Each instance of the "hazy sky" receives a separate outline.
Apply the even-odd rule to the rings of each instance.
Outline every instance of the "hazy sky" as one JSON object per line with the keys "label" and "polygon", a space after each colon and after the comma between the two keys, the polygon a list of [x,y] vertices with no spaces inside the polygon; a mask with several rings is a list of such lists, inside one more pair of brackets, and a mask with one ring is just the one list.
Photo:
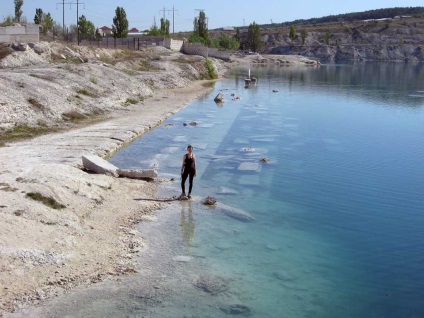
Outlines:
{"label": "hazy sky", "polygon": [[[106,26],[111,27],[117,6],[123,7],[126,12],[130,28],[135,27],[141,30],[148,29],[152,26],[155,17],[158,24],[164,15],[162,11],[165,7],[165,18],[171,21],[171,30],[174,20],[175,32],[182,31],[191,31],[193,19],[198,13],[199,8],[204,10],[209,22],[209,29],[227,26],[247,26],[254,21],[259,24],[285,22],[297,19],[303,19],[383,8],[424,6],[424,2],[420,0],[358,0],[354,1],[326,0],[296,0],[292,1],[274,0],[197,0],[151,1],[129,0],[79,0],[79,16],[83,15],[98,27]],[[50,12],[54,20],[62,25],[63,7],[61,3],[65,2],[65,25],[76,24],[77,20],[76,4],[77,0],[24,0],[23,11],[23,16],[27,18],[28,22],[33,22],[36,8],[40,8],[45,12]],[[14,16],[14,0],[0,0],[0,16],[1,20],[8,16]],[[175,8],[174,19],[172,12],[173,7]]]}

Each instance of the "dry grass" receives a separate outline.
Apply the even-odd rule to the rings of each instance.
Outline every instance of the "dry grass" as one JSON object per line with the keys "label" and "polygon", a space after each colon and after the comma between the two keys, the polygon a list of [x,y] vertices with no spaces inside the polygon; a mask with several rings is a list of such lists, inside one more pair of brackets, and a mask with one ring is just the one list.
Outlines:
{"label": "dry grass", "polygon": [[79,94],[94,98],[98,98],[99,96],[94,92],[87,89],[78,89],[77,92]]}
{"label": "dry grass", "polygon": [[66,121],[70,121],[74,122],[83,120],[87,118],[86,116],[82,114],[77,111],[71,111],[62,114],[62,118]]}
{"label": "dry grass", "polygon": [[28,102],[37,109],[40,110],[44,110],[45,108],[45,106],[35,99],[34,98],[30,98],[29,97]]}
{"label": "dry grass", "polygon": [[50,76],[42,75],[32,73],[28,75],[35,78],[37,78],[41,79],[51,82],[55,82],[54,78]]}
{"label": "dry grass", "polygon": [[66,206],[57,202],[54,198],[50,197],[43,196],[41,193],[35,192],[29,192],[31,193],[27,193],[26,196],[36,201],[38,201],[49,207],[53,209],[61,209],[66,208]]}

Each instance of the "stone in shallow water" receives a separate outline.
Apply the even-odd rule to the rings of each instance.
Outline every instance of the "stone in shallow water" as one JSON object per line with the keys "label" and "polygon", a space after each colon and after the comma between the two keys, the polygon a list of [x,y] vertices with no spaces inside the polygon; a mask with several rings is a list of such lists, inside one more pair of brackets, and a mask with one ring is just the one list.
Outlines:
{"label": "stone in shallow water", "polygon": [[178,256],[177,256],[171,259],[174,261],[179,262],[189,262],[193,259],[189,256],[180,255]]}
{"label": "stone in shallow water", "polygon": [[261,166],[256,162],[241,162],[237,169],[241,171],[249,171],[260,172],[261,170]]}
{"label": "stone in shallow water", "polygon": [[275,272],[274,271],[273,275],[275,278],[282,281],[289,282],[296,280],[297,278],[296,276],[291,274],[288,272],[283,270],[280,270]]}
{"label": "stone in shallow water", "polygon": [[224,306],[220,307],[220,310],[227,314],[236,315],[249,315],[251,312],[250,308],[245,305],[239,304],[234,304],[232,305]]}
{"label": "stone in shallow water", "polygon": [[226,282],[222,277],[208,275],[204,275],[199,278],[195,284],[195,286],[199,289],[203,291],[212,294],[213,296],[226,291],[230,288],[229,287]]}
{"label": "stone in shallow water", "polygon": [[218,194],[227,195],[235,195],[240,193],[236,190],[232,189],[222,186],[220,186],[217,191]]}

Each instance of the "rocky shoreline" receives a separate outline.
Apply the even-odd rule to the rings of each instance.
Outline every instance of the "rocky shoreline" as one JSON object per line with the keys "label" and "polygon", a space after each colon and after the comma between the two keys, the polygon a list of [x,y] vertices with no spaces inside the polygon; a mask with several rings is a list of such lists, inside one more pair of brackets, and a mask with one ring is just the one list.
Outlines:
{"label": "rocky shoreline", "polygon": [[[107,157],[154,127],[212,89],[210,82],[201,80],[205,76],[204,61],[202,57],[189,57],[160,48],[143,52],[137,57],[122,56],[125,52],[91,52],[86,48],[69,49],[39,44],[39,48],[16,53],[3,63],[0,69],[0,87],[4,93],[1,97],[0,126],[4,135],[17,127],[48,128],[55,132],[17,142],[13,139],[4,143],[0,149],[0,315],[35,304],[41,304],[44,300],[64,293],[80,285],[92,284],[110,277],[135,273],[133,258],[144,243],[133,227],[140,222],[150,218],[154,212],[167,203],[155,200],[157,184],[170,181],[160,180],[149,182],[88,173],[81,168],[81,156],[89,154]],[[229,64],[213,60],[219,75],[223,76]],[[79,114],[81,121],[67,119],[65,114]],[[102,55],[110,54],[108,62],[100,61]],[[51,61],[60,54],[66,58],[59,61]],[[85,63],[64,61],[77,58]],[[142,58],[143,69],[137,68]]]}

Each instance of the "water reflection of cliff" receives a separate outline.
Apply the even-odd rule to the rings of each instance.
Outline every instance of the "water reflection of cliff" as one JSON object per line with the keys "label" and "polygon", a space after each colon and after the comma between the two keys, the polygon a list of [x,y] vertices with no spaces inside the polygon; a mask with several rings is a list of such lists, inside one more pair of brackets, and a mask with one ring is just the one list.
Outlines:
{"label": "water reflection of cliff", "polygon": [[[182,205],[181,216],[181,221],[182,237],[183,239],[186,243],[186,249],[188,255],[190,252],[190,248],[194,237],[195,229],[195,223],[194,221],[192,209],[191,202],[188,201],[186,204],[185,201]],[[186,215],[187,213],[188,211],[188,215]]]}
{"label": "water reflection of cliff", "polygon": [[[314,90],[314,93],[327,93],[330,89],[332,94],[354,94],[366,99],[371,99],[375,102],[380,102],[394,104],[401,104],[401,106],[424,106],[424,86],[423,82],[424,78],[424,64],[420,63],[390,63],[364,62],[362,63],[335,65],[322,65],[319,67],[289,67],[269,65],[259,66],[244,66],[233,69],[233,74],[236,78],[236,83],[247,74],[246,70],[250,67],[254,76],[259,78],[260,85],[266,84],[278,78],[278,82],[288,86],[292,91],[303,90],[306,85],[309,90]],[[408,98],[405,97],[418,93],[419,96]],[[368,93],[373,91],[373,95]],[[374,93],[378,90],[378,94]]]}

